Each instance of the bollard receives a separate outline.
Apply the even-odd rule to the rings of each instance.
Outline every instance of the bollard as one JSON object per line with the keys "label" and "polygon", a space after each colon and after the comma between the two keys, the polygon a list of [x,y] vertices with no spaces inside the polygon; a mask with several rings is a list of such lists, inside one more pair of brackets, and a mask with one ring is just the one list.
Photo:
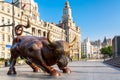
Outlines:
{"label": "bollard", "polygon": [[5,67],[11,66],[10,65],[10,61],[9,60],[5,60]]}

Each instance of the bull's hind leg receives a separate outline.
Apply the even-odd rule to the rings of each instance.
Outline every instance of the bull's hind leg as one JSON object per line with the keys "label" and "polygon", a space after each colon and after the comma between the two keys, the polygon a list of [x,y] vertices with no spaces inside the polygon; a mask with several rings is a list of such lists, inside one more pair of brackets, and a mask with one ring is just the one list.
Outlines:
{"label": "bull's hind leg", "polygon": [[10,63],[10,67],[8,72],[7,75],[15,75],[16,73],[15,67],[14,67],[16,63],[16,60],[18,56],[14,54],[11,54]]}
{"label": "bull's hind leg", "polygon": [[71,70],[67,67],[68,61],[67,57],[63,55],[62,55],[58,61],[57,60],[57,64],[59,68],[59,69],[63,71],[63,73],[69,73],[67,74],[71,73]]}
{"label": "bull's hind leg", "polygon": [[29,59],[27,59],[26,62],[33,70],[33,72],[40,72],[40,68],[34,63]]}

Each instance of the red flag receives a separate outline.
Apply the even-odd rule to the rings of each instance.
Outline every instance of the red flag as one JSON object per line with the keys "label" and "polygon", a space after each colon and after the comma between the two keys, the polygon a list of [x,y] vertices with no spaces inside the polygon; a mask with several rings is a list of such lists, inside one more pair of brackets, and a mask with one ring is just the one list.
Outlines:
{"label": "red flag", "polygon": [[24,9],[26,5],[25,3],[22,7],[22,9]]}

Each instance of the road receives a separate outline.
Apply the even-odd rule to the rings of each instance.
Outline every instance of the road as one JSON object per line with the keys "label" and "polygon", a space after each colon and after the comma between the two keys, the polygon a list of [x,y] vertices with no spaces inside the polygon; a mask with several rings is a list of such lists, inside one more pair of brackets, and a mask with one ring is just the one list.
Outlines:
{"label": "road", "polygon": [[[62,75],[58,77],[54,77],[50,76],[46,73],[41,72],[37,73],[32,72],[32,70],[28,65],[16,66],[17,75],[13,76],[10,76],[6,75],[9,68],[10,67],[6,67],[0,68],[0,80],[120,80],[120,68],[110,66],[99,61],[78,61],[74,62],[70,62],[68,66],[71,68],[72,72],[71,74],[63,74],[62,72]],[[54,66],[55,68],[59,70],[57,67],[58,66]]]}

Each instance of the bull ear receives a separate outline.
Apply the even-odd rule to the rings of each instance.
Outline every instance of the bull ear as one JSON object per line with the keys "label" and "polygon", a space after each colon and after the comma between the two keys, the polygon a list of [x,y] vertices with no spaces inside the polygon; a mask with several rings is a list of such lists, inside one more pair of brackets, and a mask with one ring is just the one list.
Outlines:
{"label": "bull ear", "polygon": [[69,47],[71,47],[75,44],[76,40],[76,35],[72,42],[69,43]]}
{"label": "bull ear", "polygon": [[47,39],[50,44],[50,45],[54,45],[54,41],[50,38],[50,31],[48,31],[47,35]]}

